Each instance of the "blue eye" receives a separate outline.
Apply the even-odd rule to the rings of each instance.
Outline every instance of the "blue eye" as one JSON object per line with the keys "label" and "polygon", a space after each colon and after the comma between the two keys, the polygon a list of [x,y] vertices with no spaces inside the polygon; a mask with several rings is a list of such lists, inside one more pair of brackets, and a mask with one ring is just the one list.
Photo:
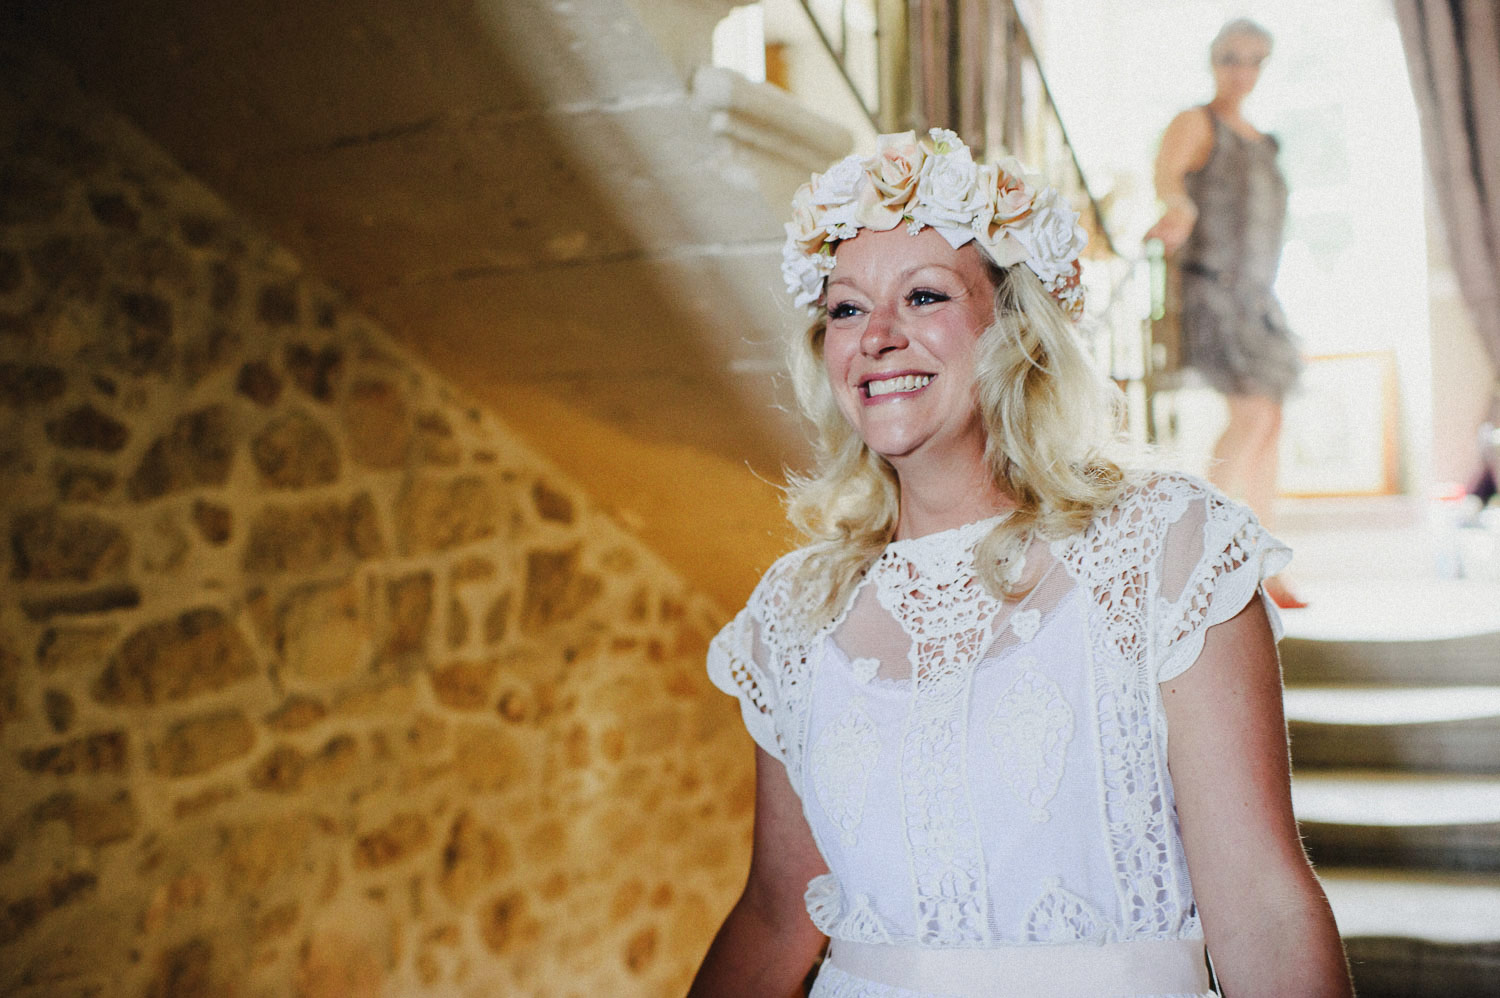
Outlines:
{"label": "blue eye", "polygon": [[907,302],[914,306],[921,306],[950,301],[950,296],[935,291],[924,289],[917,289],[910,292],[907,296]]}
{"label": "blue eye", "polygon": [[830,306],[828,310],[829,319],[842,319],[851,317],[857,314],[857,309],[852,303],[846,302],[841,302],[836,305]]}

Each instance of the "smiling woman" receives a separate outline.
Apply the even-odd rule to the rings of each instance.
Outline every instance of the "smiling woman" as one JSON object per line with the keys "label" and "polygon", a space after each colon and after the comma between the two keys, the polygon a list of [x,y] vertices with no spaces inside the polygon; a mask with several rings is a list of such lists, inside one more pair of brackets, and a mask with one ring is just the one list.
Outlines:
{"label": "smiling woman", "polygon": [[1302,851],[1292,813],[1275,643],[1279,618],[1258,587],[1289,555],[1244,508],[1190,477],[1125,471],[1107,456],[1115,395],[1076,342],[1078,216],[1013,164],[980,165],[951,131],[930,134],[882,136],[875,156],[847,158],[798,192],[783,259],[789,289],[815,320],[791,350],[798,397],[818,432],[819,468],[793,485],[789,511],[811,542],[779,560],[709,650],[709,675],[738,701],[758,751],[754,846],[747,886],[711,946],[691,992],[694,997],[792,995],[829,939],[813,998],[1069,998],[1212,995],[1204,942],[1233,994],[1349,995],[1344,957],[1327,903]]}

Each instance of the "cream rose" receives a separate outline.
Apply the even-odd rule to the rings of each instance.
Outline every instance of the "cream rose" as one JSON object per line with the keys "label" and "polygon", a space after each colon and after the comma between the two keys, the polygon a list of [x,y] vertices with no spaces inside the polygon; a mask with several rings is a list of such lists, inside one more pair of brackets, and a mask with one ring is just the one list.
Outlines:
{"label": "cream rose", "polygon": [[865,174],[861,158],[851,155],[838,162],[827,172],[819,176],[815,176],[812,183],[811,200],[818,205],[833,207],[846,204],[854,200],[857,194],[859,185]]}
{"label": "cream rose", "polygon": [[887,207],[904,207],[915,193],[922,165],[927,155],[916,141],[914,132],[909,132],[880,136],[877,152],[867,166],[874,187],[879,196],[880,204]]}
{"label": "cream rose", "polygon": [[832,269],[834,260],[831,253],[818,252],[808,253],[801,250],[789,240],[783,247],[782,273],[787,290],[794,296],[794,303],[797,307],[813,306],[823,295],[825,278]]}
{"label": "cream rose", "polygon": [[984,194],[978,183],[980,169],[966,148],[954,152],[929,156],[923,164],[917,187],[917,203],[911,212],[913,220],[938,228],[960,228],[972,231],[973,219],[983,206]]}
{"label": "cream rose", "polygon": [[811,184],[803,184],[794,195],[792,220],[784,225],[788,239],[805,252],[815,252],[826,241],[827,231],[822,218],[822,213],[812,201]]}
{"label": "cream rose", "polygon": [[1045,282],[1072,274],[1074,263],[1087,242],[1087,235],[1078,223],[1080,215],[1072,209],[1055,189],[1047,188],[1035,197],[1031,214],[1009,227],[1010,235],[1027,249],[1027,265]]}

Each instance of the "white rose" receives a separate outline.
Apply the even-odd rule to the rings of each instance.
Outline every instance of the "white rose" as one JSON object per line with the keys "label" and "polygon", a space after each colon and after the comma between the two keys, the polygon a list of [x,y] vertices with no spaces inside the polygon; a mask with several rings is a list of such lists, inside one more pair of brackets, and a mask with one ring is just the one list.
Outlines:
{"label": "white rose", "polygon": [[1044,283],[1072,273],[1073,265],[1087,242],[1087,235],[1079,223],[1079,214],[1073,210],[1054,188],[1046,188],[1037,195],[1030,214],[1009,227],[1010,236],[1023,245],[1028,252],[1027,264]]}
{"label": "white rose", "polygon": [[794,304],[798,306],[813,306],[823,294],[825,277],[832,269],[834,261],[832,254],[820,252],[810,254],[802,251],[790,237],[783,247],[783,260],[781,269],[787,290],[794,296]]}
{"label": "white rose", "polygon": [[860,182],[864,176],[863,160],[858,156],[851,155],[846,157],[823,174],[813,179],[811,198],[818,205],[839,206],[853,201],[857,194]]}
{"label": "white rose", "polygon": [[823,212],[812,202],[810,184],[804,184],[797,191],[793,200],[793,220],[785,226],[788,238],[795,243],[805,252],[815,252],[827,238],[826,228],[822,217]]}
{"label": "white rose", "polygon": [[913,219],[936,228],[971,228],[975,216],[984,203],[984,194],[977,182],[981,173],[966,147],[955,152],[929,156],[923,164],[916,192],[917,203],[911,213]]}

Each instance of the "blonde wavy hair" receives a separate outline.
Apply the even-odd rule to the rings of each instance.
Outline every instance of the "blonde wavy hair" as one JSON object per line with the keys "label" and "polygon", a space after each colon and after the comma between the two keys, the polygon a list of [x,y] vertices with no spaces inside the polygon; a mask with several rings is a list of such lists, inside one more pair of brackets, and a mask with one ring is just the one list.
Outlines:
{"label": "blonde wavy hair", "polygon": [[[1079,340],[1077,327],[1024,264],[1001,269],[984,258],[996,287],[994,321],[978,338],[976,371],[978,404],[987,433],[986,462],[996,484],[1016,502],[1016,508],[979,544],[976,561],[980,581],[998,597],[1018,595],[1025,551],[1036,538],[1056,539],[1082,531],[1098,512],[1115,503],[1126,477],[1117,458],[1123,395],[1097,371]],[[790,475],[785,497],[789,520],[811,540],[811,550],[794,580],[801,602],[821,618],[838,613],[865,571],[893,537],[899,511],[900,487],[894,467],[867,447],[837,407],[822,359],[828,314],[821,307],[813,324],[790,344],[789,367],[798,402],[815,429],[816,468],[808,475]]]}

